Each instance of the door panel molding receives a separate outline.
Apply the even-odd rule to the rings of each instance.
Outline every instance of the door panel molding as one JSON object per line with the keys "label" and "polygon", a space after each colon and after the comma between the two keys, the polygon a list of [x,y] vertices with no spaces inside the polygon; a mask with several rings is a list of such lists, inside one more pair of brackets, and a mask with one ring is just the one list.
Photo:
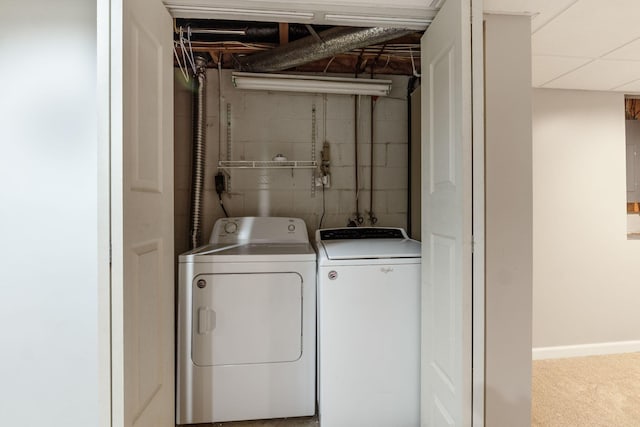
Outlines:
{"label": "door panel molding", "polygon": [[112,278],[111,283],[112,377],[112,427],[175,427],[174,320],[173,179],[173,92],[172,19],[160,0],[112,0],[110,13],[111,27],[111,110],[110,133]]}
{"label": "door panel molding", "polygon": [[422,335],[421,426],[443,425],[470,426],[472,417],[472,244],[472,150],[471,41],[470,0],[447,0],[423,37],[421,45],[423,78],[429,84],[422,87],[422,135],[423,155],[422,186],[423,190],[422,207],[423,266],[422,273]]}

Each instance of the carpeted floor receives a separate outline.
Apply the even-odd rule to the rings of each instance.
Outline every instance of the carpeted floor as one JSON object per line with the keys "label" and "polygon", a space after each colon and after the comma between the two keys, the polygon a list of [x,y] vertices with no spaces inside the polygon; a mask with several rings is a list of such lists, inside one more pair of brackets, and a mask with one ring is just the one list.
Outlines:
{"label": "carpeted floor", "polygon": [[[532,427],[640,427],[640,353],[623,354],[561,359],[539,360],[533,362],[532,377]],[[229,423],[200,424],[193,427],[318,427],[317,417],[252,421]]]}
{"label": "carpeted floor", "polygon": [[560,359],[538,360],[533,362],[532,394],[532,426],[541,427],[640,427],[640,353]]}

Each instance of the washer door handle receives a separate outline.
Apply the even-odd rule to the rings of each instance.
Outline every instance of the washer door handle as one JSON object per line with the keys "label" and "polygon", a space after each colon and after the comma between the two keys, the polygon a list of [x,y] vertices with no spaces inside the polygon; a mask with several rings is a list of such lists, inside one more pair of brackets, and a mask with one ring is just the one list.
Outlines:
{"label": "washer door handle", "polygon": [[203,335],[207,334],[215,329],[216,325],[216,315],[215,311],[206,307],[202,307],[198,309],[198,334]]}

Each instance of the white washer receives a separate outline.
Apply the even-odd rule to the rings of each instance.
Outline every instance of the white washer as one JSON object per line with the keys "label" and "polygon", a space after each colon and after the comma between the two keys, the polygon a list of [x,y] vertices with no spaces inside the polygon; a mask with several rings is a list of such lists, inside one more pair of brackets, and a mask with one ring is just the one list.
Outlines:
{"label": "white washer", "polygon": [[318,396],[320,422],[322,427],[375,426],[415,427],[420,425],[420,294],[421,246],[419,242],[409,239],[404,230],[396,228],[342,228],[319,230],[315,233],[318,250]]}
{"label": "white washer", "polygon": [[315,384],[316,254],[309,242],[305,224],[300,218],[244,217],[217,220],[209,244],[179,256],[177,387],[177,424],[185,424],[305,416],[315,414]]}

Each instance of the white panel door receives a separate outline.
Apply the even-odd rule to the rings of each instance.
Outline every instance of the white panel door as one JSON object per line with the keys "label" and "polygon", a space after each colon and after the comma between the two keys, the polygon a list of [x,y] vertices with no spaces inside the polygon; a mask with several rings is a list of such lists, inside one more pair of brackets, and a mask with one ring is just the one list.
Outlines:
{"label": "white panel door", "polygon": [[472,403],[471,381],[472,355],[472,184],[471,45],[470,0],[447,0],[422,39],[422,238],[423,246],[422,303],[421,426],[470,426]]}
{"label": "white panel door", "polygon": [[113,377],[112,398],[113,425],[125,427],[151,427],[174,426],[175,413],[174,382],[174,269],[173,226],[173,89],[172,20],[160,0],[112,1],[112,69],[111,73],[112,95],[112,165],[112,245],[113,249],[112,312],[112,373]]}

